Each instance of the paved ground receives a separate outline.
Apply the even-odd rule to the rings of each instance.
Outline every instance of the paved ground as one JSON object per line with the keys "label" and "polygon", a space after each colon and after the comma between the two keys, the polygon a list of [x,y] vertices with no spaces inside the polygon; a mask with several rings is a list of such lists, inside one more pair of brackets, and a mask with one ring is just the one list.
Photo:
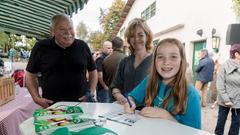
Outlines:
{"label": "paved ground", "polygon": [[[211,105],[213,104],[209,103],[207,106],[207,107],[202,108],[202,129],[211,133],[214,133],[214,130],[216,125],[218,112],[218,108],[217,106],[213,109],[211,109]],[[26,65],[26,61],[25,63],[23,62],[15,62],[11,65],[13,65],[13,69],[25,69]],[[225,135],[227,135],[229,129],[230,121],[230,115],[229,115],[225,128]]]}
{"label": "paved ground", "polygon": [[[211,133],[214,133],[214,131],[217,121],[218,110],[218,106],[217,106],[213,109],[211,109],[211,105],[213,105],[209,103],[207,106],[207,107],[202,108],[202,129]],[[231,118],[229,117],[231,116],[229,112],[229,115],[225,126],[225,130],[224,135],[227,135],[229,129],[230,123]]]}

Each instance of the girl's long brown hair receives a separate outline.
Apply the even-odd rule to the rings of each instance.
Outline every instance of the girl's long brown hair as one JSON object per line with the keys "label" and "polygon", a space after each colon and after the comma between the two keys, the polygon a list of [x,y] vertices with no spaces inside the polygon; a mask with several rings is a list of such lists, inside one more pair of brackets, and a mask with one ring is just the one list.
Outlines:
{"label": "girl's long brown hair", "polygon": [[159,87],[158,85],[158,81],[162,79],[161,75],[159,75],[156,69],[156,56],[158,47],[163,44],[168,43],[176,45],[179,49],[181,57],[181,61],[179,70],[174,79],[168,84],[167,83],[166,91],[167,91],[169,87],[173,88],[173,92],[170,93],[163,101],[163,108],[166,109],[169,102],[172,97],[174,100],[173,108],[172,112],[169,112],[173,115],[179,114],[183,114],[186,112],[187,100],[187,81],[185,76],[187,64],[186,59],[184,46],[182,45],[180,41],[174,38],[168,38],[159,42],[155,48],[154,52],[152,65],[151,70],[149,77],[149,82],[148,80],[146,95],[144,101],[146,105],[147,106],[151,106],[155,97],[157,96]]}

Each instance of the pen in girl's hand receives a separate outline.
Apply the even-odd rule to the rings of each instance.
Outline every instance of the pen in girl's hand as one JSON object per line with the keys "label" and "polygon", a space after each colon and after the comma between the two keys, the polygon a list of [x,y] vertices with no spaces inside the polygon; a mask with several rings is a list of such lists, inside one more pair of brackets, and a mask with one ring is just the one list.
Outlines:
{"label": "pen in girl's hand", "polygon": [[130,99],[129,99],[127,94],[125,94],[125,98],[126,98],[128,103],[131,109],[132,105],[130,101]]}

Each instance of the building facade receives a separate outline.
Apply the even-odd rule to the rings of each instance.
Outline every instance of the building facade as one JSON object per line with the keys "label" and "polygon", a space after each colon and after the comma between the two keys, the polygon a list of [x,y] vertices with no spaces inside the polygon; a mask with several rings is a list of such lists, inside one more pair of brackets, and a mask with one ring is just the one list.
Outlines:
{"label": "building facade", "polygon": [[[189,0],[180,0],[182,1],[174,0],[128,0],[121,18],[117,26],[119,27],[117,30],[116,35],[124,38],[124,33],[129,21],[136,17],[140,18],[144,18],[147,22],[154,34],[154,39],[153,43],[156,44],[160,40],[169,37],[173,37],[178,39],[182,41],[185,46],[187,58],[187,60],[193,71],[198,63],[198,56],[201,49],[206,48],[215,55],[213,56],[218,58],[220,63],[223,63],[229,57],[229,53],[230,45],[226,45],[226,35],[227,29],[229,24],[236,23],[237,18],[234,12],[233,8],[233,4],[231,0]],[[212,47],[216,39],[220,41],[220,45],[217,49]]]}

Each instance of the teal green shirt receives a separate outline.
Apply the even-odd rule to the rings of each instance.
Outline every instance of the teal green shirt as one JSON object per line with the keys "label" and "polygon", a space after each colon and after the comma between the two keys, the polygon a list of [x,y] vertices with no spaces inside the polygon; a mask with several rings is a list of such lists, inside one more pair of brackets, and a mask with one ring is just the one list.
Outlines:
{"label": "teal green shirt", "polygon": [[[178,122],[188,126],[193,127],[199,129],[201,129],[201,114],[200,97],[197,90],[192,85],[188,85],[187,92],[188,92],[187,95],[187,105],[186,112],[183,114],[179,114],[175,115],[175,118]],[[144,105],[144,98],[146,93],[146,89],[148,80],[148,77],[147,77],[129,93],[129,97],[130,95],[135,101],[137,105]],[[152,105],[155,106],[162,108],[162,102],[164,98],[164,92],[166,96],[169,95],[172,90],[171,88],[165,93],[166,84],[162,83],[161,79],[160,81],[159,79],[159,90],[157,96],[154,100]],[[173,108],[174,99],[172,98],[167,106],[167,111],[171,112]]]}

